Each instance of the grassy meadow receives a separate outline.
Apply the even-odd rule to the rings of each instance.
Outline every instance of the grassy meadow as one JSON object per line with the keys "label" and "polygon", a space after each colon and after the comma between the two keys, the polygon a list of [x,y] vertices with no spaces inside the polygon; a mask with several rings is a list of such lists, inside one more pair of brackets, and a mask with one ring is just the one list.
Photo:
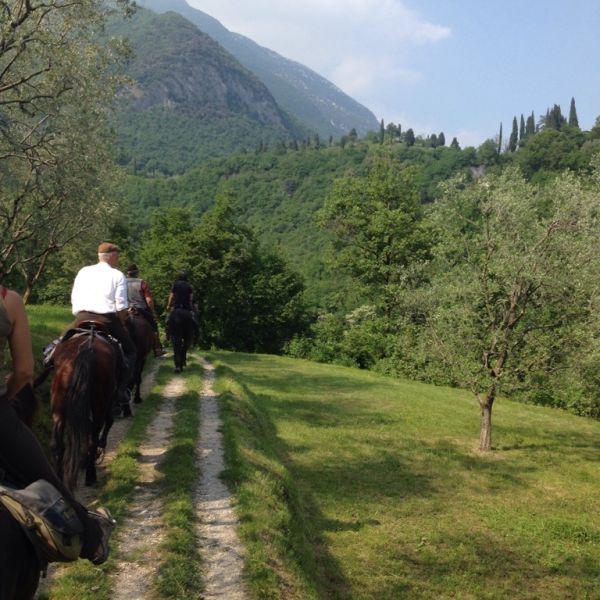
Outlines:
{"label": "grassy meadow", "polygon": [[[479,416],[475,400],[466,392],[384,377],[364,371],[280,357],[215,351],[205,354],[216,365],[226,447],[227,468],[224,477],[233,492],[247,551],[247,575],[254,597],[263,600],[437,598],[484,599],[600,599],[600,423],[558,411],[499,399],[494,408],[493,453],[478,452]],[[198,586],[194,572],[196,558],[182,518],[189,508],[177,488],[164,490],[174,511],[168,521],[172,530],[161,575],[162,584],[155,597],[185,597]],[[157,388],[143,408],[121,452],[126,469],[122,473],[118,459],[103,499],[120,517],[135,483],[132,462],[147,422],[158,405],[159,392],[172,371],[166,363],[161,367]],[[28,307],[36,358],[41,356],[41,348],[60,333],[71,318],[66,308]],[[89,597],[110,598],[107,582],[81,563],[48,598],[87,597],[80,592],[90,582]],[[192,471],[192,464],[174,453],[172,469]],[[196,428],[188,406],[182,419]],[[180,471],[175,479],[190,485]],[[200,379],[189,371],[198,387]],[[111,561],[101,571],[111,571]]]}
{"label": "grassy meadow", "polygon": [[550,409],[520,404],[500,398],[494,408],[493,453],[478,452],[479,414],[475,400],[463,391],[397,380],[362,371],[272,356],[212,352],[208,356],[218,367],[228,465],[225,476],[237,496],[242,535],[248,547],[248,574],[257,598],[332,598],[377,599],[416,598],[531,599],[600,598],[600,423]]}

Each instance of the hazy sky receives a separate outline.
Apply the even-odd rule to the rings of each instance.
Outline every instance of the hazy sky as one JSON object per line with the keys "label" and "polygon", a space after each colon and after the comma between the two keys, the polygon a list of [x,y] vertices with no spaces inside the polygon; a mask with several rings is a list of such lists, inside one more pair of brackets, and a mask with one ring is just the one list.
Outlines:
{"label": "hazy sky", "polygon": [[580,126],[590,130],[600,112],[600,0],[186,0],[189,4],[216,18],[229,30],[242,34],[290,59],[300,62],[333,82],[387,123],[392,121],[423,134],[444,132],[446,139],[457,136],[462,146],[477,145],[497,133],[501,121],[509,132],[513,116],[527,115],[534,111],[536,119],[556,102],[567,116],[571,97],[575,97]]}

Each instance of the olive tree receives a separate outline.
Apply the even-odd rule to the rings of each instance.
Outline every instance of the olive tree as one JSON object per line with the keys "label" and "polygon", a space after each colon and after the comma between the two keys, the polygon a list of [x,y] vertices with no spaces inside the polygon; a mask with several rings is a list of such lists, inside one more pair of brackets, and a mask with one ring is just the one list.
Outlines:
{"label": "olive tree", "polygon": [[431,282],[423,303],[431,347],[445,363],[454,382],[472,389],[480,405],[480,450],[491,450],[492,408],[499,392],[507,386],[525,385],[536,377],[549,377],[558,370],[568,367],[596,317],[591,308],[599,301],[597,248],[600,235],[597,172],[593,180],[582,182],[569,173],[542,187],[528,183],[517,170],[510,169],[498,176],[486,176],[469,186],[458,180],[446,186],[444,198],[432,209],[432,219],[437,232],[438,243],[435,249]]}

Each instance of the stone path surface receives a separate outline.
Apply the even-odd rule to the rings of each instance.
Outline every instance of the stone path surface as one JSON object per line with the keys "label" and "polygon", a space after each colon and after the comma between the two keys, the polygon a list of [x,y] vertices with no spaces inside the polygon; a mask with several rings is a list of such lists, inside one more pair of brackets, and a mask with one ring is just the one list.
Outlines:
{"label": "stone path surface", "polygon": [[136,488],[127,518],[118,528],[119,559],[116,564],[116,574],[113,580],[113,593],[112,600],[144,600],[154,580],[159,564],[159,548],[164,536],[161,519],[162,503],[159,493],[157,470],[162,462],[167,451],[175,410],[175,400],[185,393],[185,383],[183,377],[177,376],[170,380],[163,391],[164,401],[157,415],[151,424],[145,442],[140,446],[138,459],[141,469],[140,480]]}
{"label": "stone path surface", "polygon": [[216,396],[213,389],[215,374],[214,367],[203,359],[202,364],[204,371],[204,383],[201,399],[201,432],[197,453],[201,475],[196,492],[196,507],[205,586],[204,599],[209,600],[218,598],[229,600],[245,600],[247,596],[242,580],[243,564],[243,548],[237,533],[237,520],[233,511],[231,497],[227,488],[219,477],[224,468],[222,436],[220,431],[221,425]]}

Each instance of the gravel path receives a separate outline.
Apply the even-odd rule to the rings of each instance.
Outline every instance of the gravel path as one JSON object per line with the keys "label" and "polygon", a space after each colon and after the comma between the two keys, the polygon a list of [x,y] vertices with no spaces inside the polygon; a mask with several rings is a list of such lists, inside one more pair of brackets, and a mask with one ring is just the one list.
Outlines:
{"label": "gravel path", "polygon": [[159,565],[159,548],[164,536],[161,519],[162,502],[159,496],[157,470],[167,452],[175,408],[175,400],[185,392],[185,383],[183,377],[177,376],[170,380],[163,392],[165,399],[157,416],[149,427],[147,439],[140,447],[138,460],[141,469],[140,480],[133,497],[128,516],[118,528],[118,536],[116,541],[119,545],[120,557],[116,564],[116,574],[113,580],[113,593],[112,600],[143,600],[147,595]]}
{"label": "gravel path", "polygon": [[[237,533],[237,520],[233,511],[231,497],[220,477],[224,467],[221,427],[216,396],[213,387],[215,376],[214,366],[202,359],[204,373],[202,393],[200,397],[201,429],[196,454],[200,475],[194,496],[198,521],[198,532],[205,588],[203,595],[204,599],[244,600],[248,598],[242,578],[244,550]],[[115,548],[118,544],[120,558],[116,562],[112,585],[114,592],[111,600],[143,600],[147,598],[160,563],[159,550],[163,538],[161,518],[162,507],[158,484],[159,467],[168,448],[175,407],[175,400],[186,392],[185,381],[181,375],[175,375],[166,385],[163,392],[164,400],[159,412],[150,426],[145,441],[139,448],[141,473],[127,517],[119,524],[112,541]],[[121,419],[116,421],[109,435],[106,456],[98,474],[100,483],[105,476],[104,470],[113,460],[117,447],[129,427],[131,419]],[[78,490],[78,498],[92,508],[96,503],[95,489],[82,486]],[[158,362],[143,381],[142,396],[147,396],[153,386]],[[40,591],[47,587],[47,580]]]}
{"label": "gravel path", "polygon": [[242,579],[243,563],[243,548],[237,533],[237,521],[232,508],[231,497],[226,487],[219,477],[224,468],[221,427],[216,396],[213,390],[215,376],[214,367],[202,359],[205,376],[201,400],[201,427],[200,440],[197,453],[201,475],[196,492],[196,506],[205,584],[204,599],[209,600],[217,598],[231,600],[242,600],[247,598]]}

